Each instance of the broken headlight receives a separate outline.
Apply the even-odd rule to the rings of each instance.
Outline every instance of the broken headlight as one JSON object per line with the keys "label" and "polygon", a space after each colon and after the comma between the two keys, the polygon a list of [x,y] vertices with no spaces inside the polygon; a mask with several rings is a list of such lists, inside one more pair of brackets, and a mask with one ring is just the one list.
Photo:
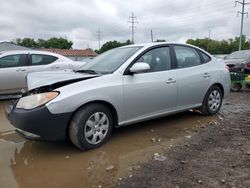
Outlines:
{"label": "broken headlight", "polygon": [[46,92],[44,93],[36,94],[24,97],[19,100],[16,106],[16,108],[29,110],[43,105],[47,103],[57,97],[60,94],[57,92]]}

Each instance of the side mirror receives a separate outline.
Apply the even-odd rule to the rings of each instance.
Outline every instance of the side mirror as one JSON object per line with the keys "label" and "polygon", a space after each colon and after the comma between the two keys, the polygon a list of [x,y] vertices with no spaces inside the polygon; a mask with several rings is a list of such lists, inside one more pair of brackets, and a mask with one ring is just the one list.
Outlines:
{"label": "side mirror", "polygon": [[130,73],[134,74],[139,73],[148,72],[150,70],[150,66],[146,63],[142,62],[138,62],[134,64],[130,69]]}

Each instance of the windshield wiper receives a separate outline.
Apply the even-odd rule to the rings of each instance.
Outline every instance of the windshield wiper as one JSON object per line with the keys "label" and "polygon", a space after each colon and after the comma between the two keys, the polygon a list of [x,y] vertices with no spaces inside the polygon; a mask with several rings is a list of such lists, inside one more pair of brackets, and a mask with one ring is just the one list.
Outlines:
{"label": "windshield wiper", "polygon": [[83,73],[94,74],[98,74],[96,71],[88,69],[83,69],[81,70],[76,70],[75,72],[79,73]]}

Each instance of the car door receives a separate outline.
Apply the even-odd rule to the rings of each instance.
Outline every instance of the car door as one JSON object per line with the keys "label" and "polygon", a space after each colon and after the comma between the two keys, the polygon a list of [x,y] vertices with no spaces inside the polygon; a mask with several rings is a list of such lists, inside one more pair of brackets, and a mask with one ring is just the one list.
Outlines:
{"label": "car door", "polygon": [[176,73],[178,76],[176,80],[178,84],[178,88],[177,109],[185,109],[190,107],[199,106],[202,102],[206,92],[208,90],[210,82],[210,77],[209,67],[206,63],[202,63],[203,59],[198,50],[192,47],[180,45],[175,45],[174,48],[176,62],[177,66]]}
{"label": "car door", "polygon": [[39,54],[29,54],[29,72],[47,71],[61,70],[60,69],[62,68],[59,64],[55,63],[58,58],[59,57],[51,56],[53,55]]}
{"label": "car door", "polygon": [[12,55],[7,55],[0,58],[0,94],[4,94],[21,93],[21,90],[27,88],[26,77],[28,71],[27,60],[27,54],[16,54]]}
{"label": "car door", "polygon": [[173,70],[171,70],[171,57],[170,48],[167,46],[152,49],[146,52],[142,55],[137,58],[136,62],[143,62],[148,63],[150,67],[150,71],[145,73],[141,73],[130,75],[126,73],[123,77],[124,100],[124,104],[126,111],[126,118],[128,122],[148,118],[165,113],[169,111],[173,111],[176,107],[177,87],[175,80],[175,75]]}

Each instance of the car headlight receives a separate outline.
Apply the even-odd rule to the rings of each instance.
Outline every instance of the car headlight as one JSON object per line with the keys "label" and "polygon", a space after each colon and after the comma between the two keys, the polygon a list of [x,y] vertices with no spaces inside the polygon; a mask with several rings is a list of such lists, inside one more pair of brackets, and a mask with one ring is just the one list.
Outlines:
{"label": "car headlight", "polygon": [[24,97],[19,100],[16,106],[16,108],[19,108],[29,110],[43,105],[47,103],[57,97],[60,94],[57,92],[46,92],[44,93],[36,94]]}

